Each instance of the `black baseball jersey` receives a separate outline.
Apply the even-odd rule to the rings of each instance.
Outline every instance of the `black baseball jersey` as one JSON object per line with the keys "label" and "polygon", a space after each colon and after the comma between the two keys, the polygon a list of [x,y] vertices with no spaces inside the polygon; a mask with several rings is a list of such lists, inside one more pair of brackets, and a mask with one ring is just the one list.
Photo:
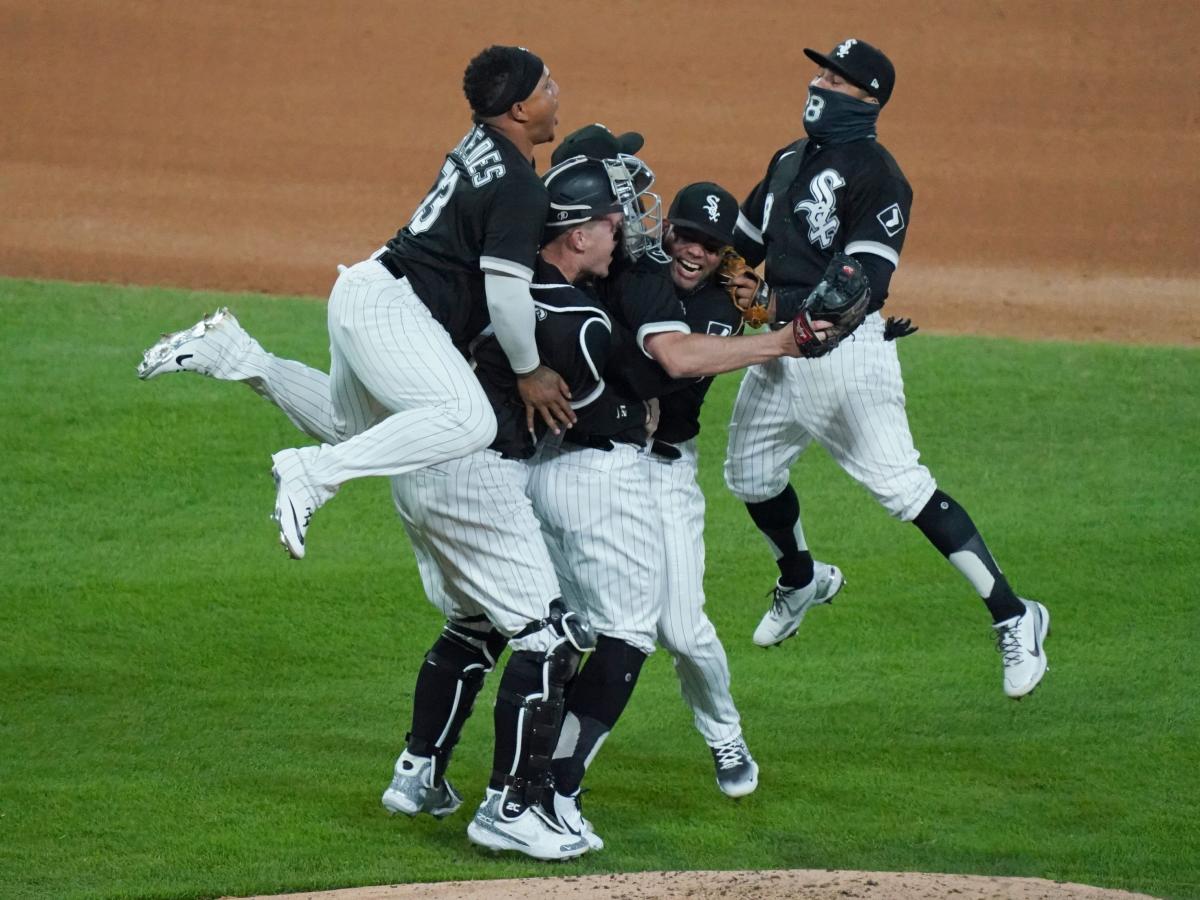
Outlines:
{"label": "black baseball jersey", "polygon": [[[765,178],[753,189],[742,206],[737,247],[752,265],[766,260],[765,276],[769,284],[786,296],[803,297],[818,283],[834,252],[877,256],[895,268],[905,239],[912,199],[912,189],[892,155],[875,139],[864,139],[842,144],[817,144],[804,138],[780,150],[771,161]],[[880,309],[886,296],[886,289],[872,292],[870,311]],[[790,318],[781,308],[781,318]]]}
{"label": "black baseball jersey", "polygon": [[489,322],[482,273],[491,272],[531,280],[549,203],[548,193],[533,166],[502,133],[485,125],[475,125],[447,156],[439,177],[406,226],[388,242],[384,253],[388,267],[407,276],[414,291],[462,350]]}
{"label": "black baseball jersey", "polygon": [[[660,440],[675,444],[695,437],[700,431],[699,412],[705,397],[713,381],[713,376],[672,382],[676,389],[666,389],[660,396],[660,422],[654,437]],[[704,333],[722,336],[735,336],[742,333],[744,325],[741,315],[730,300],[729,295],[710,278],[699,286],[695,291],[687,294],[677,292],[685,311],[685,320],[693,333]]]}
{"label": "black baseball jersey", "polygon": [[[641,401],[623,398],[604,378],[605,364],[613,349],[613,326],[610,316],[586,293],[567,283],[558,269],[539,258],[531,291],[535,306],[537,346],[543,363],[559,373],[570,389],[577,423],[563,438],[586,444],[590,438],[608,438],[634,443],[645,442],[645,406]],[[491,447],[512,458],[529,458],[534,452],[534,442],[526,428],[526,412],[516,388],[516,378],[499,343],[492,335],[475,345],[476,372],[496,412],[499,432]],[[545,429],[539,420],[539,436]]]}
{"label": "black baseball jersey", "polygon": [[671,380],[661,368],[644,350],[644,340],[652,334],[668,332],[690,333],[684,307],[677,297],[667,264],[643,257],[634,263],[621,265],[618,271],[593,283],[591,287],[614,323],[614,346],[604,373],[621,394],[643,400],[658,397]]}

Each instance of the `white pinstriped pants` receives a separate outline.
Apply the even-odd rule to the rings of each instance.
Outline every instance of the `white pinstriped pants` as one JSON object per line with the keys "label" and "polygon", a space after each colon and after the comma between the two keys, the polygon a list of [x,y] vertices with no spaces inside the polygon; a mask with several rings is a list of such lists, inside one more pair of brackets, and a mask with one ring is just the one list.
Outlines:
{"label": "white pinstriped pants", "polygon": [[730,691],[731,678],[727,656],[713,625],[704,610],[705,600],[703,585],[705,562],[704,529],[705,500],[696,479],[697,461],[696,443],[694,439],[678,444],[682,456],[673,462],[651,454],[646,454],[648,492],[645,503],[657,512],[657,537],[664,545],[664,576],[662,580],[658,632],[659,644],[672,655],[684,700],[693,711],[695,726],[707,743],[714,746],[741,734],[740,717]]}
{"label": "white pinstriped pants", "polygon": [[[503,459],[497,452],[487,449],[392,477],[392,493],[397,513],[409,536],[427,598],[451,620],[485,615],[499,631],[511,636],[529,622],[549,615],[549,602],[560,594],[552,564],[525,489],[530,468],[523,462]],[[243,382],[284,411],[293,424],[311,436],[327,442],[337,441],[327,374],[299,362],[273,356],[251,337],[235,362],[213,368],[213,378]],[[513,642],[513,647],[535,650],[549,649],[542,634]]]}
{"label": "white pinstriped pants", "polygon": [[748,369],[742,381],[732,415],[724,470],[726,485],[743,502],[761,502],[777,495],[788,485],[790,467],[813,440],[821,444],[850,476],[866,488],[894,517],[907,522],[916,517],[937,488],[929,469],[920,463],[907,420],[903,382],[894,341],[883,341],[884,320],[878,312],[870,314],[854,334],[828,355],[817,359],[780,359]]}
{"label": "white pinstriped pants", "polygon": [[486,448],[496,436],[496,419],[482,387],[446,332],[412,290],[406,278],[397,280],[375,260],[366,260],[341,272],[330,295],[328,314],[331,357],[330,388],[335,431],[341,442],[323,445],[305,461],[306,477],[315,486],[331,490],[351,478],[398,475]]}
{"label": "white pinstriped pants", "polygon": [[[395,507],[412,543],[425,592],[430,602],[452,620],[484,614],[498,630],[510,637],[529,623],[549,615],[549,603],[560,595],[556,573],[525,489],[530,470],[525,462],[504,459],[498,452],[486,449],[461,458],[429,466],[391,479]],[[515,649],[549,649],[549,644],[534,646],[523,639],[512,643]],[[542,641],[548,636],[539,634],[534,640]]]}
{"label": "white pinstriped pants", "polygon": [[663,569],[659,518],[645,496],[646,469],[641,449],[627,444],[617,444],[609,451],[565,445],[561,448],[543,445],[533,460],[528,491],[542,528],[567,607],[586,613],[596,633],[625,641],[648,655],[655,649]]}

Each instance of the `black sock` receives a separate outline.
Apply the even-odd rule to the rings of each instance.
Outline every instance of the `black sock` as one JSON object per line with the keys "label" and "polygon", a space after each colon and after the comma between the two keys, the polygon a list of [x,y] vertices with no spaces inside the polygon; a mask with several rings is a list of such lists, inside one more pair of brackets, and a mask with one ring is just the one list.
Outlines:
{"label": "black sock", "polygon": [[629,702],[647,655],[622,640],[602,635],[597,639],[597,646],[567,691],[563,730],[552,766],[556,786],[560,793],[571,794],[578,789],[586,771],[586,762],[593,751],[612,729]]}
{"label": "black sock", "polygon": [[[926,537],[972,584],[987,606],[995,623],[1024,614],[1025,606],[1013,592],[967,512],[948,495],[938,489],[927,504],[913,521]],[[979,572],[980,564],[985,571]]]}
{"label": "black sock", "polygon": [[790,483],[783,491],[769,500],[745,505],[754,522],[780,554],[776,561],[780,572],[780,583],[787,587],[802,587],[812,581],[814,573],[812,554],[806,549],[801,549],[797,544],[795,533],[800,514],[799,500]]}

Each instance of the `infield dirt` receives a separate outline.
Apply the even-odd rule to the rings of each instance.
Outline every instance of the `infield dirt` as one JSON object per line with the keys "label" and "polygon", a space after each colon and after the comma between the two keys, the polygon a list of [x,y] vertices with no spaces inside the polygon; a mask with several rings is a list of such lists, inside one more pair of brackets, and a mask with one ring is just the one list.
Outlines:
{"label": "infield dirt", "polygon": [[[466,59],[488,43],[526,43],[545,58],[562,88],[560,135],[592,120],[642,132],[664,198],[688,180],[715,180],[742,195],[760,178],[773,151],[800,135],[799,110],[812,67],[800,53],[858,34],[888,51],[899,69],[896,94],[881,118],[881,135],[916,188],[910,235],[887,308],[930,331],[1195,345],[1200,343],[1200,271],[1196,219],[1200,203],[1200,62],[1194,51],[1200,6],[1187,0],[1041,3],[1028,0],[873,0],[842,9],[777,0],[744,5],[734,41],[718,9],[699,2],[613,0],[601,9],[540,1],[494,4],[295,0],[286,5],[195,0],[189,3],[65,0],[41,5],[2,0],[0,167],[0,275],[325,296],[339,264],[363,259],[404,223],[468,121],[458,86]],[[739,873],[650,873],[562,879],[555,894],[577,898],[634,897],[1091,898],[1136,896],[1038,880],[799,871]],[[496,882],[362,889],[336,898],[515,897],[547,891],[546,883]]]}

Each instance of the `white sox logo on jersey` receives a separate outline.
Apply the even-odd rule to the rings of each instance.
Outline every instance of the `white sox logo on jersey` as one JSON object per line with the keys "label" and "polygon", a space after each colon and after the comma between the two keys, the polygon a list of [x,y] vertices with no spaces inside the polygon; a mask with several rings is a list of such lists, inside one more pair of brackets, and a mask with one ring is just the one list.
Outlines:
{"label": "white sox logo on jersey", "polygon": [[711,222],[717,223],[720,217],[719,206],[719,198],[715,195],[707,194],[704,208],[708,215]]}
{"label": "white sox logo on jersey", "polygon": [[836,170],[831,168],[824,170],[814,177],[810,183],[811,199],[800,201],[794,208],[794,214],[804,213],[809,227],[808,240],[824,249],[830,248],[841,222],[835,214],[836,200],[834,192],[846,183]]}

